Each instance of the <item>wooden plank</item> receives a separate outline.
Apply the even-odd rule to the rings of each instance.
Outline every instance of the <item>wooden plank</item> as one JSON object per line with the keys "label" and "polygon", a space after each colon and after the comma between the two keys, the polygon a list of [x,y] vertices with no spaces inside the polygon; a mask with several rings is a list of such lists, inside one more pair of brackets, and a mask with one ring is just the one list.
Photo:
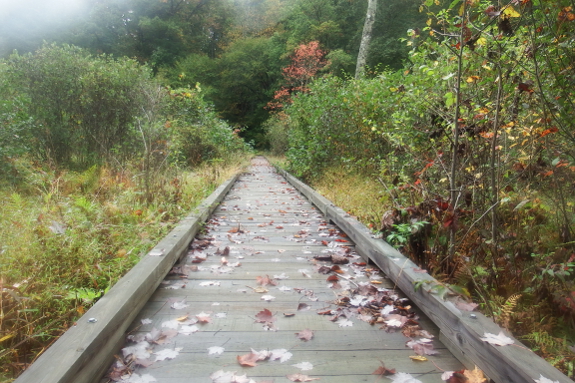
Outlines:
{"label": "wooden plank", "polygon": [[[141,336],[156,329],[166,331],[170,327],[182,328],[177,318],[193,318],[202,312],[211,314],[211,322],[196,325],[199,331],[189,335],[179,333],[162,344],[149,345],[154,350],[182,348],[180,354],[173,360],[160,361],[148,368],[136,367],[134,374],[149,373],[161,382],[181,383],[188,382],[211,382],[210,374],[221,369],[247,373],[256,380],[269,378],[287,382],[285,374],[300,371],[291,365],[306,360],[316,365],[309,375],[321,377],[323,381],[336,382],[377,381],[381,378],[371,375],[384,359],[387,366],[403,372],[415,372],[422,382],[441,382],[440,373],[430,361],[417,366],[409,357],[414,352],[404,344],[409,340],[400,332],[388,332],[362,321],[355,316],[355,309],[349,308],[353,327],[340,327],[326,316],[317,314],[318,309],[329,310],[338,308],[333,302],[341,295],[351,294],[349,289],[330,289],[326,280],[327,276],[316,271],[321,263],[312,259],[313,255],[320,254],[327,249],[323,244],[309,244],[287,240],[288,230],[273,235],[272,241],[263,244],[250,242],[251,234],[233,237],[248,242],[237,244],[228,239],[229,226],[220,224],[230,219],[221,217],[208,221],[206,237],[215,238],[202,253],[211,254],[228,246],[230,250],[227,262],[242,261],[242,266],[220,275],[221,260],[219,256],[209,256],[198,271],[189,273],[187,278],[169,277],[165,281],[173,286],[163,286],[156,291],[129,328],[132,336]],[[258,188],[282,189],[272,186],[278,182],[279,176],[265,174],[256,176],[252,174],[240,179],[226,199],[228,207],[238,204],[237,209],[253,208],[241,203],[244,195],[250,195]],[[236,356],[248,353],[252,347],[256,349],[287,348],[294,354],[293,363],[262,362],[262,367],[243,368],[237,364]],[[275,300],[267,302],[261,300],[262,295],[245,286],[257,286],[255,277],[284,273],[291,278],[278,280],[278,286],[267,286],[268,294],[276,296]],[[441,354],[430,358],[443,367],[455,370],[463,367],[437,339],[434,344]],[[293,227],[317,230],[318,225],[325,225],[326,219],[312,209],[313,218],[293,218]],[[268,308],[276,318],[273,331],[266,331],[263,324],[255,321],[256,313]],[[271,215],[262,220],[278,222],[279,207],[287,206],[277,199],[265,206]],[[313,302],[303,293],[279,291],[280,286],[297,287],[308,290],[313,290],[318,300]],[[353,283],[370,283],[364,272],[355,274],[350,265],[342,265],[348,277],[353,275]],[[297,339],[295,333],[307,328],[315,332],[314,338],[307,343]],[[235,223],[251,230],[255,222],[239,214]],[[208,355],[207,347],[224,346],[227,351],[221,356]],[[427,326],[433,324],[423,315],[419,322],[424,328],[438,336],[440,332]],[[302,301],[312,306],[308,311],[296,311]],[[184,302],[188,306],[172,310],[171,305],[177,301]],[[265,180],[258,185],[245,182],[250,178]],[[299,269],[307,269],[311,278],[304,277]],[[294,317],[284,317],[283,312],[295,313]],[[217,285],[201,285],[207,281],[217,282]],[[391,286],[388,281],[376,287]],[[361,260],[359,255],[350,260]],[[183,287],[175,290],[165,287]],[[288,198],[295,198],[290,191]],[[189,256],[182,261],[190,262]]]}
{"label": "wooden plank", "polygon": [[[235,371],[241,374],[247,374],[250,378],[255,374],[259,377],[281,378],[289,374],[300,373],[323,377],[322,381],[332,377],[350,374],[370,374],[380,366],[383,358],[386,367],[414,375],[427,373],[427,382],[443,383],[440,377],[441,372],[430,362],[414,362],[408,357],[414,355],[411,350],[396,350],[392,353],[383,351],[377,352],[373,350],[332,350],[328,352],[304,351],[296,348],[289,350],[293,355],[289,360],[283,363],[276,361],[263,361],[255,367],[243,367],[238,364],[237,357],[243,353],[226,352],[218,356],[208,355],[207,350],[198,353],[186,352],[184,348],[174,360],[166,360],[139,371],[140,374],[148,372],[160,382],[168,378],[179,378],[183,381],[194,381],[198,378],[207,376],[221,369]],[[452,358],[439,354],[428,358],[443,369],[450,370],[460,367],[459,363],[454,363]],[[292,365],[306,361],[313,365],[313,370],[303,371]],[[251,349],[247,346],[244,353],[249,353]]]}
{"label": "wooden plank", "polygon": [[407,296],[428,316],[436,323],[445,337],[459,349],[459,355],[463,355],[465,360],[471,360],[496,382],[531,383],[541,375],[553,381],[572,382],[570,379],[515,339],[515,346],[498,347],[481,340],[485,333],[497,334],[501,331],[509,335],[491,320],[480,313],[460,312],[451,301],[444,301],[436,295],[427,292],[425,288],[414,291],[414,284],[421,281],[436,281],[426,273],[414,272],[418,268],[414,263],[383,241],[374,238],[367,228],[306,185],[282,169],[277,170],[297,189],[303,194],[334,223],[350,237],[356,245],[356,250],[367,260],[371,260],[380,267]]}
{"label": "wooden plank", "polygon": [[112,287],[108,293],[103,297],[77,321],[77,325],[71,328],[27,369],[15,382],[20,383],[87,383],[92,382],[106,371],[112,359],[112,355],[116,352],[122,343],[125,331],[164,277],[188,247],[188,245],[200,228],[202,223],[206,220],[233,185],[238,176],[237,174],[219,187],[188,216],[184,219],[130,271]]}
{"label": "wooden plank", "polygon": [[[286,330],[279,330],[275,332],[267,331],[238,331],[210,330],[202,329],[201,331],[182,337],[168,339],[166,343],[162,343],[162,347],[183,347],[188,352],[196,352],[203,353],[210,347],[216,346],[224,347],[227,352],[235,352],[240,353],[249,352],[251,347],[257,350],[286,348],[301,351],[327,352],[336,350],[341,351],[358,351],[373,350],[377,352],[385,350],[408,350],[405,344],[407,339],[399,332],[391,333],[384,331],[350,331],[314,330],[314,338],[308,342],[297,339],[294,331]],[[441,342],[436,340],[433,347],[441,353],[449,353],[445,346]],[[135,335],[145,335],[148,331],[140,331],[131,333]]]}

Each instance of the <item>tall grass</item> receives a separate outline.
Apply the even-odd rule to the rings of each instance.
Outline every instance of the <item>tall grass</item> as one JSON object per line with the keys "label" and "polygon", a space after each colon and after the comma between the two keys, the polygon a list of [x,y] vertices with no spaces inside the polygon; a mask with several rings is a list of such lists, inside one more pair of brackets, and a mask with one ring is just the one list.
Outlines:
{"label": "tall grass", "polygon": [[22,371],[139,260],[182,217],[195,207],[219,185],[245,164],[245,157],[239,156],[224,163],[216,162],[195,168],[193,172],[172,170],[165,172],[155,181],[152,201],[145,195],[138,168],[120,172],[104,167],[94,167],[79,173],[68,171],[53,172],[24,163],[18,165],[24,180],[16,186],[0,188],[0,332],[0,382],[9,382]]}

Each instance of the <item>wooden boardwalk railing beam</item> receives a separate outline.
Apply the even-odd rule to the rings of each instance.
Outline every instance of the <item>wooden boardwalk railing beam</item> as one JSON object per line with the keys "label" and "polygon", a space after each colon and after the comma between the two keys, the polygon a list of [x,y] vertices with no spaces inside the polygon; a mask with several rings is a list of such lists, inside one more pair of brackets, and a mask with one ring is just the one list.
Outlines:
{"label": "wooden boardwalk railing beam", "polygon": [[80,318],[75,326],[71,328],[42,355],[17,379],[14,383],[89,383],[99,379],[109,367],[114,355],[124,341],[125,331],[175,263],[185,251],[191,241],[207,219],[232,187],[239,175],[236,175],[219,187],[189,215],[185,218],[130,271],[110,289],[111,290]]}
{"label": "wooden boardwalk railing beam", "polygon": [[416,283],[427,281],[429,286],[439,283],[427,273],[421,273],[418,266],[381,239],[376,239],[366,227],[308,186],[284,170],[277,168],[278,172],[284,176],[293,186],[303,194],[328,218],[345,232],[356,243],[356,251],[366,260],[372,260],[441,330],[441,340],[468,368],[475,364],[497,383],[532,383],[541,376],[561,383],[574,382],[561,372],[516,340],[513,345],[501,347],[492,345],[482,340],[486,333],[499,334],[502,330],[507,336],[511,336],[491,320],[480,313],[460,311],[450,300],[444,300],[437,295],[426,291],[425,285],[415,290]]}

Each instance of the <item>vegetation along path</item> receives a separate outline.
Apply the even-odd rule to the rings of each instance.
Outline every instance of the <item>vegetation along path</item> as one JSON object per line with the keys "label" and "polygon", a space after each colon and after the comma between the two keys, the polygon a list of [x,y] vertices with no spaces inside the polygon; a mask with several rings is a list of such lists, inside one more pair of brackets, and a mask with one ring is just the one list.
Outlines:
{"label": "vegetation along path", "polygon": [[[462,370],[462,366],[433,335],[438,332],[431,321],[411,307],[387,278],[363,262],[346,236],[330,223],[261,158],[255,158],[249,173],[242,175],[209,221],[203,234],[196,237],[183,261],[174,267],[132,324],[122,352],[123,360],[115,363],[109,377],[114,380],[137,382],[213,382],[310,381],[319,378],[327,382],[373,382],[395,369],[397,378],[409,374],[423,382],[441,382],[442,370]],[[423,363],[412,358],[428,360]]]}

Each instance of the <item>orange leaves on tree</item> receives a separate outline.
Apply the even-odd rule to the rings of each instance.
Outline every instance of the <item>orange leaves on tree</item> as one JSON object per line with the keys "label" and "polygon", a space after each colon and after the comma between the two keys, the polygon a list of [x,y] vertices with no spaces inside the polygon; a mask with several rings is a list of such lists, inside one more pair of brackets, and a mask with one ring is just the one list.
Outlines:
{"label": "orange leaves on tree", "polygon": [[565,7],[559,12],[558,16],[558,20],[561,21],[571,21],[575,20],[575,14],[571,11],[573,11],[573,7],[571,6],[567,6],[569,7]]}
{"label": "orange leaves on tree", "polygon": [[291,64],[283,69],[284,84],[281,89],[275,92],[274,97],[274,101],[269,102],[265,108],[272,110],[281,109],[284,105],[292,102],[292,94],[300,92],[306,93],[309,90],[307,86],[317,74],[328,62],[324,59],[326,52],[320,49],[318,41],[313,41],[307,44],[302,44],[295,49],[291,60]]}

